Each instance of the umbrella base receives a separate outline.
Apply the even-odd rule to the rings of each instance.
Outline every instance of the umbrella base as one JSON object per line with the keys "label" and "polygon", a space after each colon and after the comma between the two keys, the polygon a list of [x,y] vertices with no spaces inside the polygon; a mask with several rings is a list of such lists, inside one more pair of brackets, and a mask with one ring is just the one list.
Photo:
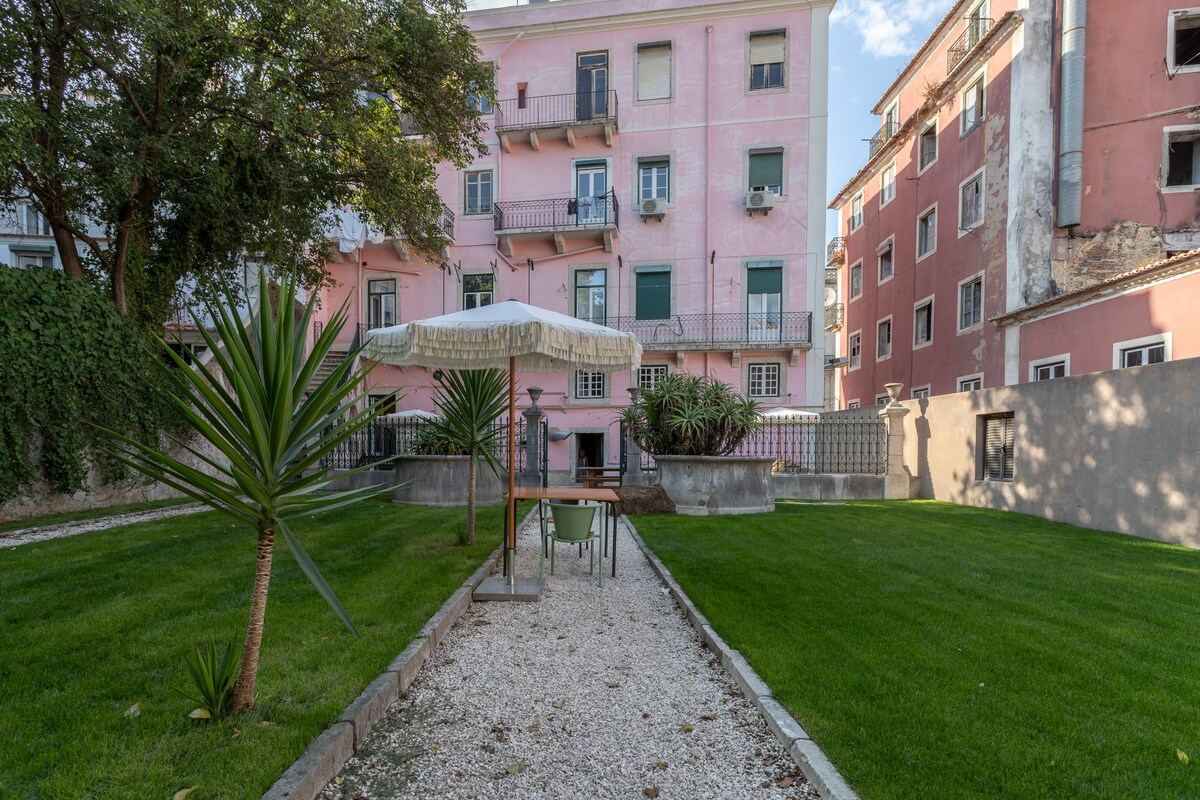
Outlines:
{"label": "umbrella base", "polygon": [[502,575],[495,575],[487,578],[479,584],[472,594],[472,600],[477,602],[486,601],[534,602],[539,600],[544,583],[542,579],[528,578],[516,578],[514,584],[510,585],[507,578]]}

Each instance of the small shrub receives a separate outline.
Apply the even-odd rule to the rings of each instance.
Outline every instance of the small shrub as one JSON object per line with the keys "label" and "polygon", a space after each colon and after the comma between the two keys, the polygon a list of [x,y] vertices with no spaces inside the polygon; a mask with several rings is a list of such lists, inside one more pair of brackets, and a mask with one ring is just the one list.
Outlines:
{"label": "small shrub", "polygon": [[226,641],[219,653],[216,641],[211,640],[206,644],[196,644],[184,659],[198,696],[185,695],[202,705],[189,715],[196,720],[223,717],[230,709],[238,666],[238,661],[234,658],[232,642]]}

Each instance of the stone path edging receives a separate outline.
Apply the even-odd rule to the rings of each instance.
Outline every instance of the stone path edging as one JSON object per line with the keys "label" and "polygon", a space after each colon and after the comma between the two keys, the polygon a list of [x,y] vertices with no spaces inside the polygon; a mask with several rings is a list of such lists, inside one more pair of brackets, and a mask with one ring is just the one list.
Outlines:
{"label": "stone path edging", "polygon": [[[409,644],[363,692],[343,710],[337,721],[324,730],[263,796],[261,800],[315,800],[326,785],[337,776],[393,702],[406,693],[435,648],[469,607],[473,590],[496,569],[503,555],[503,545],[490,554],[482,565],[464,582],[426,623]],[[531,509],[519,524],[523,527],[537,507]]]}
{"label": "stone path edging", "polygon": [[707,619],[695,606],[664,564],[646,544],[628,517],[622,516],[633,538],[687,619],[746,696],[762,715],[771,731],[788,751],[808,781],[820,794],[823,800],[861,800],[837,769],[802,727],[772,695],[771,690],[752,668],[739,651],[730,647],[714,630]]}

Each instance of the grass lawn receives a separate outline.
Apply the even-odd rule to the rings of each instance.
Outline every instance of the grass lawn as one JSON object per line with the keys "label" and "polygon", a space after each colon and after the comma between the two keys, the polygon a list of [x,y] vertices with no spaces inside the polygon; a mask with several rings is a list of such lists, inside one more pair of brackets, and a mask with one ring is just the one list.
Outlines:
{"label": "grass lawn", "polygon": [[[465,519],[465,509],[424,508],[371,501],[293,524],[293,528],[348,610],[362,636],[355,640],[307,582],[280,538],[275,557],[254,711],[234,719],[198,724],[185,717],[196,705],[170,687],[192,691],[182,659],[192,643],[212,636],[241,642],[247,620],[256,549],[253,533],[209,512],[0,550],[0,798],[169,798],[179,789],[198,786],[188,800],[258,798],[354,697],[395,657],[434,612],[500,542],[502,506],[479,509],[479,543],[470,548],[457,544],[456,529]],[[140,703],[140,715],[125,712]]]}
{"label": "grass lawn", "polygon": [[98,518],[103,517],[158,509],[193,502],[190,498],[176,498],[86,510],[34,517],[7,522],[0,522],[0,533],[16,530]]}
{"label": "grass lawn", "polygon": [[857,502],[842,506],[787,504],[772,514],[730,518],[638,517],[636,527],[720,634],[743,654],[867,800],[995,798],[1200,798],[1200,764],[1184,765],[1175,751],[1200,759],[1200,552],[1131,537],[1080,529],[1027,516],[928,502]]}

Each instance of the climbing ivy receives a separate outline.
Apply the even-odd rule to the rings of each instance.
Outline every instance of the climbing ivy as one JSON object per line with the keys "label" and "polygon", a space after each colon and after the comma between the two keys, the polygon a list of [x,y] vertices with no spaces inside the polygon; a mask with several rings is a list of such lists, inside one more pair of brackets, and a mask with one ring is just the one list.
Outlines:
{"label": "climbing ivy", "polygon": [[67,493],[84,489],[90,464],[96,464],[109,482],[128,478],[123,466],[105,457],[97,446],[102,436],[96,426],[117,430],[143,441],[155,440],[161,427],[179,422],[164,398],[163,377],[156,364],[158,346],[117,314],[112,302],[85,283],[56,270],[0,268],[0,420],[0,504],[28,491],[41,479],[56,491]]}

